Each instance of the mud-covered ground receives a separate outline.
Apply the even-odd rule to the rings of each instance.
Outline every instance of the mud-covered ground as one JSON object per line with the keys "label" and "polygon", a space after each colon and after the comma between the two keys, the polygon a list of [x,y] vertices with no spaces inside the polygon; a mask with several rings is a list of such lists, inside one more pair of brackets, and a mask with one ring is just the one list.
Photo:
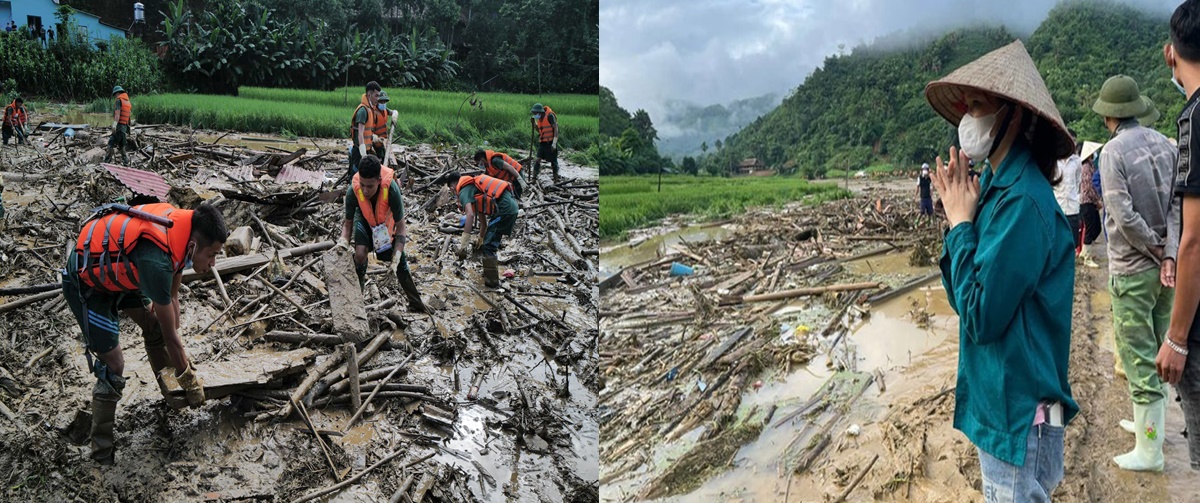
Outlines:
{"label": "mud-covered ground", "polygon": [[[827,329],[840,301],[828,296],[769,307],[766,324],[761,312],[727,311],[701,322],[658,326],[643,339],[644,354],[621,345],[624,309],[638,303],[657,305],[619,288],[602,296],[601,367],[605,379],[601,394],[601,501],[833,501],[844,495],[848,501],[892,500],[950,502],[983,500],[976,448],[951,426],[958,343],[958,322],[936,277],[897,297],[861,307],[836,325],[847,330],[837,350],[828,349],[839,329]],[[1168,407],[1165,474],[1121,472],[1110,459],[1133,448],[1133,438],[1117,426],[1132,415],[1126,381],[1115,375],[1106,269],[1077,268],[1070,377],[1074,395],[1082,410],[1066,431],[1065,479],[1054,494],[1055,501],[1200,501],[1200,476],[1189,468],[1181,410],[1175,405]],[[643,380],[625,369],[651,367],[648,375],[668,375],[679,360],[650,354],[662,336],[702,355],[723,344],[740,324],[753,326],[767,348],[808,346],[809,359],[790,366],[768,357],[760,370],[726,392],[712,393],[713,408],[694,407],[708,415],[668,438],[662,428],[673,423],[670,413],[625,415],[630,405],[679,413],[707,386],[720,386],[720,360],[715,371],[678,373],[670,379]],[[913,260],[915,245],[849,262],[820,284],[880,281],[893,286],[937,272],[931,264]],[[746,229],[765,216],[752,212],[722,225],[720,231],[692,226],[648,242],[664,253],[686,250],[699,254],[698,237],[705,235],[736,251],[731,242],[757,242]],[[890,192],[897,202],[912,196],[906,181],[852,183],[857,200],[870,204]],[[777,220],[781,229],[817,220],[823,209],[789,207]],[[674,282],[672,291],[711,285],[704,275],[736,274],[735,270],[698,269],[695,276]],[[635,263],[645,257],[626,257],[635,252],[615,247],[602,255],[602,269]],[[880,241],[865,236],[893,233],[868,229],[859,234],[858,250],[877,250]],[[738,395],[736,411],[726,417],[719,414],[728,394]],[[635,447],[620,441],[629,438],[643,438]],[[915,254],[936,256],[936,246]],[[686,345],[692,338],[716,342]],[[841,253],[834,239],[826,247]],[[867,381],[861,391],[853,385]]]}
{"label": "mud-covered ground", "polygon": [[[394,451],[402,454],[335,494],[337,501],[386,501],[409,478],[407,495],[427,501],[595,501],[598,493],[596,328],[597,300],[595,259],[572,265],[546,246],[550,212],[572,206],[558,213],[582,248],[596,248],[595,209],[587,204],[542,205],[567,191],[545,188],[524,197],[522,221],[500,251],[501,269],[513,272],[498,291],[484,288],[478,258],[461,262],[442,252],[448,236],[437,229],[443,219],[457,220],[455,204],[424,205],[437,195],[420,173],[448,168],[453,161],[426,145],[396,150],[418,168],[404,194],[409,233],[408,262],[431,314],[409,312],[390,265],[371,259],[365,303],[386,306],[369,314],[372,332],[391,339],[359,372],[407,363],[391,382],[426,387],[430,401],[376,398],[354,427],[345,427],[353,411],[346,404],[314,405],[309,412],[317,429],[334,431],[324,437],[337,470],[351,477]],[[128,383],[117,411],[117,465],[103,468],[88,460],[87,417],[94,377],[87,371],[78,328],[60,295],[0,314],[0,399],[15,419],[0,418],[0,499],[40,501],[168,501],[251,498],[286,502],[337,482],[326,456],[297,413],[284,420],[269,418],[307,371],[278,378],[254,391],[206,402],[201,408],[172,411],[163,401],[145,359],[138,327],[123,317],[120,328]],[[257,253],[335,239],[343,217],[340,197],[287,218],[296,201],[277,206],[232,199],[209,185],[260,154],[307,147],[309,156],[326,154],[303,166],[326,173],[320,192],[345,191],[333,183],[345,170],[345,146],[333,140],[283,139],[255,134],[268,142],[243,142],[237,133],[164,127],[135,130],[141,146],[155,146],[157,153],[131,154],[132,166],[161,174],[173,187],[169,202],[189,207],[204,199],[217,204],[231,229],[245,225],[255,229]],[[91,207],[134,195],[99,166],[95,148],[108,138],[102,127],[65,144],[59,139],[43,149],[5,147],[0,153],[5,219],[0,238],[0,289],[58,282],[66,239],[73,239]],[[280,354],[299,345],[265,341],[264,332],[333,333],[322,264],[316,254],[288,258],[261,270],[226,275],[222,280],[238,315],[221,316],[226,307],[211,276],[184,283],[180,334],[202,380],[206,369],[228,368],[259,353]],[[565,185],[594,185],[597,170],[564,161]],[[222,186],[261,196],[298,189],[225,179]],[[261,283],[255,274],[281,286],[296,277],[286,293],[309,308],[307,317]],[[454,413],[448,426],[425,420],[420,412],[431,404]],[[312,344],[317,359],[306,362],[309,372],[337,349]],[[31,122],[64,121],[63,117],[34,113]],[[251,214],[260,218],[273,231],[264,236]],[[227,158],[192,150],[203,148],[233,155]],[[0,296],[0,305],[29,295]],[[35,141],[58,136],[51,132],[35,134]],[[539,320],[517,307],[517,303],[538,314]]]}

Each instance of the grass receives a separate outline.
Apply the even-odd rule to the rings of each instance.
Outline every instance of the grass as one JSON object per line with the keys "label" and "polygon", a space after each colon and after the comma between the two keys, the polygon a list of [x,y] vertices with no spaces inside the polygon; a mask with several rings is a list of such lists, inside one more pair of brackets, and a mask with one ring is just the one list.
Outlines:
{"label": "grass", "polygon": [[778,205],[799,200],[816,203],[847,197],[850,193],[838,187],[826,184],[811,184],[799,177],[758,177],[736,178],[701,177],[682,175],[663,176],[662,193],[657,192],[657,176],[605,176],[600,178],[600,233],[602,238],[619,238],[628,230],[653,224],[665,217],[678,214],[697,214],[710,219],[721,218],[743,212],[747,207]]}
{"label": "grass", "polygon": [[[529,108],[535,101],[547,104],[557,112],[560,123],[560,148],[583,150],[598,141],[598,97],[585,95],[548,95],[540,97],[514,94],[484,93],[477,96],[483,105],[474,107],[462,101],[469,95],[462,93],[396,89],[389,91],[389,108],[399,112],[394,141],[407,144],[444,142],[482,146],[485,140],[489,146],[507,148],[528,148],[530,144]],[[141,123],[168,123],[196,128],[219,129],[251,132],[334,138],[348,138],[351,116],[363,93],[359,87],[328,91],[256,88],[241,88],[238,97],[185,94],[132,96],[134,120]],[[89,103],[87,111],[111,112],[112,100],[105,98]]]}

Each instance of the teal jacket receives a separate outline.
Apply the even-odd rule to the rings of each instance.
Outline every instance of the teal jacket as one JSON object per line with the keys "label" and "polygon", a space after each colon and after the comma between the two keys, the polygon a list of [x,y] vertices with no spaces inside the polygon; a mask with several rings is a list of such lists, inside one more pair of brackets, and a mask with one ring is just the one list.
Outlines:
{"label": "teal jacket", "polygon": [[940,262],[943,282],[951,306],[960,316],[960,345],[954,425],[984,452],[1016,466],[1023,466],[1028,436],[1039,400],[1061,401],[1068,422],[1079,410],[1071,394],[1068,375],[1074,278],[1074,242],[1067,220],[1054,198],[1051,187],[1025,147],[1016,144],[996,171],[984,167],[975,221],[960,223],[947,233]]}

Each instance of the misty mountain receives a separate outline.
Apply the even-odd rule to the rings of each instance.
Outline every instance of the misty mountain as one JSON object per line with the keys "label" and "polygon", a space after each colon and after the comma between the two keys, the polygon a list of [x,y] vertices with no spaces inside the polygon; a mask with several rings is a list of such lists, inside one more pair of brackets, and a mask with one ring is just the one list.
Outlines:
{"label": "misty mountain", "polygon": [[658,120],[659,140],[657,144],[660,154],[679,160],[686,155],[701,155],[704,143],[711,149],[716,142],[739,130],[773,109],[780,103],[781,97],[773,93],[757,97],[734,101],[725,105],[718,104],[703,106],[680,100],[673,100],[665,103],[666,111]]}
{"label": "misty mountain", "polygon": [[827,57],[778,107],[727,138],[718,156],[711,149],[702,163],[705,170],[717,172],[732,159],[758,157],[774,168],[794,160],[802,173],[813,178],[830,169],[859,169],[878,164],[891,164],[901,168],[914,168],[942,153],[956,141],[956,130],[930,109],[923,96],[924,85],[985,54],[1020,37],[1033,57],[1065,121],[1083,140],[1104,141],[1109,137],[1101,119],[1090,110],[1105,79],[1121,72],[1137,80],[1143,93],[1153,98],[1162,115],[1155,127],[1169,137],[1176,134],[1173,122],[1185,100],[1174,88],[1160,51],[1168,39],[1169,14],[1158,11],[1147,12],[1125,4],[1100,1],[1070,0],[1058,4],[1032,33],[1025,37],[1002,26],[978,26],[950,31],[914,44],[886,40]]}

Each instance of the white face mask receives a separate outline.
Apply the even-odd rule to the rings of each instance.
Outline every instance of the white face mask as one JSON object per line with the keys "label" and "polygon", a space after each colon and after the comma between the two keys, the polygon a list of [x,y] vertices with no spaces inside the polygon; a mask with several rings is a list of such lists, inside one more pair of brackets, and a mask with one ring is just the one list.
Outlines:
{"label": "white face mask", "polygon": [[1187,92],[1185,88],[1174,74],[1172,71],[1172,82],[1178,90],[1182,94],[1187,98],[1188,97]]}
{"label": "white face mask", "polygon": [[977,118],[966,113],[962,118],[958,128],[960,144],[963,152],[967,154],[971,159],[978,161],[984,160],[990,151],[995,139],[991,131],[996,123],[999,111],[995,113]]}

